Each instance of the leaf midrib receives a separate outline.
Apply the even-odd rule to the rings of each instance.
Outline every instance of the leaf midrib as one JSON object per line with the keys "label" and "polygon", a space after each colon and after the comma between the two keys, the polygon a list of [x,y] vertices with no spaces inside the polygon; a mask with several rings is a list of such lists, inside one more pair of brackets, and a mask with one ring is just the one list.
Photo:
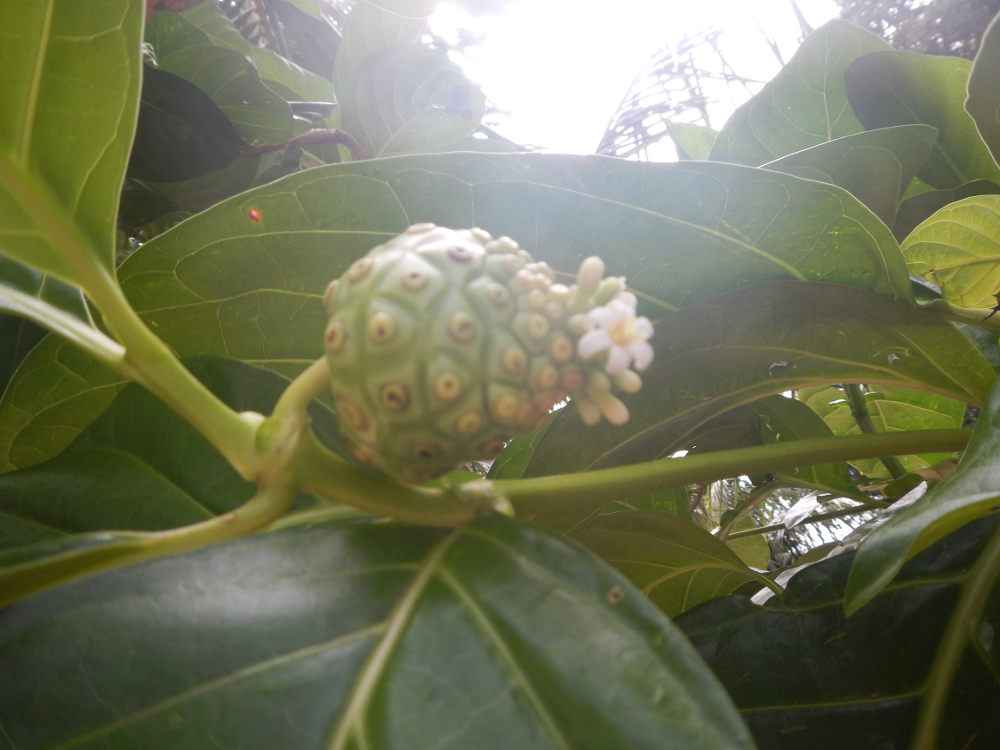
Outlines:
{"label": "leaf midrib", "polygon": [[438,572],[438,567],[446,553],[462,532],[461,528],[446,536],[424,561],[410,585],[385,622],[385,631],[360,671],[350,694],[350,699],[326,746],[330,750],[344,750],[355,731],[361,724],[361,720],[373,693],[385,672],[387,664],[404,634],[413,613],[427,587]]}

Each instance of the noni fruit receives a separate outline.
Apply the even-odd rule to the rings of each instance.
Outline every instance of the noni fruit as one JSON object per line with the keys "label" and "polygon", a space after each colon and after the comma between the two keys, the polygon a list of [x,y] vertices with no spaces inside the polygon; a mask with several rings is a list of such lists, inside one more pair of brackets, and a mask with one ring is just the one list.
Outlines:
{"label": "noni fruit", "polygon": [[603,278],[604,264],[594,256],[582,262],[575,285],[555,284],[553,271],[506,237],[495,238],[481,229],[454,230],[426,223],[416,225],[366,254],[329,285],[325,297],[328,314],[324,345],[341,432],[354,456],[406,482],[421,482],[470,461],[494,459],[510,438],[542,427],[552,407],[570,398],[587,425],[605,419],[618,425],[629,419],[626,407],[611,391],[635,392],[642,386],[638,373],[652,361],[651,322],[635,314],[636,300],[619,277]]}

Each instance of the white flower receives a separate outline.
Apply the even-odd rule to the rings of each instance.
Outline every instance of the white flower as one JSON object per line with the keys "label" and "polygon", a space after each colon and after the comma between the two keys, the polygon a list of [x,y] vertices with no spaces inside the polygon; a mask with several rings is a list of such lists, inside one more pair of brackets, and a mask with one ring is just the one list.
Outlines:
{"label": "white flower", "polygon": [[626,372],[633,363],[636,370],[643,371],[652,361],[654,352],[647,340],[653,333],[653,326],[647,318],[635,316],[636,298],[630,293],[622,292],[605,305],[596,307],[586,314],[586,323],[589,329],[577,341],[577,353],[584,359],[589,359],[602,352],[608,352],[604,368],[608,374],[615,375]]}

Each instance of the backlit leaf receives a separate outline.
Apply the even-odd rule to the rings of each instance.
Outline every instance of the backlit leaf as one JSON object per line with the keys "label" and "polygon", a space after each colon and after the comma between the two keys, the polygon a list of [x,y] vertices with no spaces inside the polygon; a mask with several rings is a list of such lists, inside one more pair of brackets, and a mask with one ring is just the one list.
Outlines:
{"label": "backlit leaf", "polygon": [[751,581],[760,582],[761,576],[753,571],[725,544],[691,522],[672,514],[655,511],[632,510],[601,515],[585,528],[574,533],[573,537],[625,574],[637,587],[668,615],[673,617],[704,601],[730,593],[740,586]]}
{"label": "backlit leaf", "polygon": [[847,92],[855,113],[867,129],[922,123],[939,129],[938,140],[926,164],[918,173],[920,179],[936,188],[954,188],[978,178],[1000,183],[1000,171],[990,154],[969,114],[963,109],[965,86],[969,76],[971,63],[966,59],[893,50],[869,54],[854,62],[846,72]]}
{"label": "backlit leaf", "polygon": [[624,426],[587,431],[573,409],[557,416],[534,451],[526,476],[555,474],[656,459],[686,446],[693,431],[712,417],[768,394],[832,382],[881,384],[927,390],[971,403],[982,403],[995,375],[976,348],[951,325],[929,314],[864,291],[833,285],[776,281],[691,305],[658,323],[652,342],[657,358],[643,374],[644,388],[637,394],[623,398],[632,416]]}
{"label": "backlit leaf", "polygon": [[920,167],[924,164],[936,139],[937,133],[932,127],[918,125],[885,128],[846,136],[793,153],[763,165],[766,168],[835,184],[847,190],[867,206],[888,226],[893,226],[900,197]]}
{"label": "backlit leaf", "polygon": [[[5,29],[0,50],[0,67],[4,72],[4,84],[0,89],[0,252],[71,282],[82,284],[81,267],[93,264],[109,269],[113,266],[116,206],[133,134],[139,95],[139,47],[142,13],[141,4],[126,0],[109,0],[105,2],[64,2],[41,0],[29,3],[4,3],[0,11],[0,28]],[[50,235],[56,224],[64,230],[61,238]]]}
{"label": "backlit leaf", "polygon": [[995,512],[1000,506],[1000,433],[994,425],[1000,411],[1000,381],[994,387],[974,429],[970,442],[954,471],[915,502],[901,509],[869,535],[859,548],[845,594],[845,605],[849,612],[859,608],[886,587],[907,560],[956,529],[972,520]]}
{"label": "backlit leaf", "polygon": [[955,306],[969,308],[991,308],[997,303],[994,295],[1000,291],[1000,195],[981,195],[954,202],[939,210],[915,228],[904,241],[901,247],[911,273],[923,276],[940,287],[943,298]]}
{"label": "backlit leaf", "polygon": [[863,130],[862,126],[851,110],[844,84],[844,71],[857,58],[872,51],[889,49],[889,45],[879,36],[841,20],[833,20],[810,35],[785,67],[755,96],[736,110],[723,127],[711,151],[709,159],[752,165],[760,165],[791,153]]}
{"label": "backlit leaf", "polygon": [[[604,158],[553,155],[458,153],[381,159],[323,167],[300,173],[232,198],[156,237],[130,256],[118,271],[122,286],[134,307],[181,356],[213,354],[237,358],[291,375],[321,354],[325,314],[319,301],[326,285],[369,249],[420,220],[453,227],[481,226],[497,236],[507,234],[571,280],[580,262],[590,254],[606,258],[609,274],[625,274],[649,316],[745,286],[780,279],[828,281],[871,289],[891,299],[910,300],[911,293],[903,259],[887,228],[851,195],[836,187],[765,170],[704,162],[657,164]],[[87,423],[60,411],[57,405],[24,403],[19,398],[35,390],[18,387],[0,402],[0,465],[26,466],[26,457],[53,456]],[[22,366],[39,388],[57,383],[65,401],[75,397],[66,389],[65,365],[52,362],[52,349],[44,349]],[[106,382],[107,377],[75,363],[71,372],[82,400],[93,383]],[[58,428],[46,431],[43,448],[34,429],[41,408]]]}
{"label": "backlit leaf", "polygon": [[989,148],[995,160],[1000,161],[1000,94],[995,83],[1000,77],[1000,22],[995,18],[983,36],[968,81],[968,97],[965,103],[965,108],[973,119],[983,139]]}

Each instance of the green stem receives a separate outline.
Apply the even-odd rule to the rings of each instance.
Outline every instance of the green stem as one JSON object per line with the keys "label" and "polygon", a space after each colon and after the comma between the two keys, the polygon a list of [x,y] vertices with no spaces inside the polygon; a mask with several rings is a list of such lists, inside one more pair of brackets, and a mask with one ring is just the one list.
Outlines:
{"label": "green stem", "polygon": [[[856,423],[862,432],[868,434],[874,434],[878,431],[872,422],[862,386],[855,384],[846,384],[845,393]],[[893,479],[898,479],[907,473],[905,469],[895,456],[886,456],[878,458]]]}
{"label": "green stem", "polygon": [[368,512],[391,517],[396,520],[421,525],[449,527],[464,524],[480,513],[490,510],[508,512],[503,498],[493,493],[467,494],[461,492],[462,487],[446,489],[430,488],[401,484],[349,463],[329,451],[310,433],[304,435],[294,459],[292,470],[295,479],[304,489]]}
{"label": "green stem", "polygon": [[[49,587],[95,573],[243,536],[265,527],[285,514],[291,506],[297,489],[289,484],[261,487],[255,496],[238,509],[199,523],[162,532],[102,532],[89,535],[95,542],[94,546],[76,549],[5,568],[0,572],[0,607]],[[112,541],[106,541],[111,534]]]}
{"label": "green stem", "polygon": [[731,536],[733,526],[742,518],[761,504],[766,498],[779,489],[786,486],[786,482],[773,482],[754,489],[745,500],[734,508],[731,517],[726,524],[722,525],[716,533],[718,540],[724,541]]}
{"label": "green stem", "polygon": [[[815,438],[673,458],[572,474],[494,481],[492,490],[509,500],[519,515],[527,518],[556,514],[569,509],[579,514],[608,501],[678,486],[752,473],[772,471],[844,460],[877,457],[881,455],[905,455],[918,452],[947,452],[962,450],[969,440],[970,431],[955,429],[882,433],[836,437]],[[465,484],[455,491],[464,494]]]}
{"label": "green stem", "polygon": [[280,471],[282,477],[305,490],[347,504],[364,511],[415,524],[437,526],[456,526],[467,522],[484,510],[502,510],[501,505],[487,498],[466,499],[447,489],[423,488],[402,484],[347,462],[323,446],[307,426],[309,419],[306,410],[311,400],[328,387],[329,373],[325,360],[320,358],[303,371],[286,389],[276,405],[272,416],[261,425],[257,448],[263,454],[284,453],[284,458],[275,458],[268,463],[268,471]]}
{"label": "green stem", "polygon": [[991,308],[981,308],[977,309],[957,307],[942,299],[938,299],[930,301],[917,303],[919,308],[954,321],[989,329],[1000,330],[1000,313],[988,318],[985,317],[991,312]]}
{"label": "green stem", "polygon": [[0,154],[0,176],[7,178],[9,191],[40,230],[48,236],[66,270],[65,280],[81,287],[101,312],[112,331],[125,350],[121,359],[109,356],[101,360],[147,388],[196,427],[230,462],[244,478],[253,479],[259,469],[253,442],[258,419],[245,418],[232,411],[185,369],[174,354],[142,321],[125,298],[110,266],[101,263],[102,254],[84,234],[48,189],[25,174]]}
{"label": "green stem", "polygon": [[915,729],[911,750],[934,750],[939,747],[938,739],[943,714],[951,695],[951,687],[962,656],[970,640],[975,638],[975,629],[981,624],[977,614],[981,613],[983,604],[990,595],[1000,574],[1000,531],[995,531],[965,580],[958,600],[952,612],[927,679],[926,687]]}

